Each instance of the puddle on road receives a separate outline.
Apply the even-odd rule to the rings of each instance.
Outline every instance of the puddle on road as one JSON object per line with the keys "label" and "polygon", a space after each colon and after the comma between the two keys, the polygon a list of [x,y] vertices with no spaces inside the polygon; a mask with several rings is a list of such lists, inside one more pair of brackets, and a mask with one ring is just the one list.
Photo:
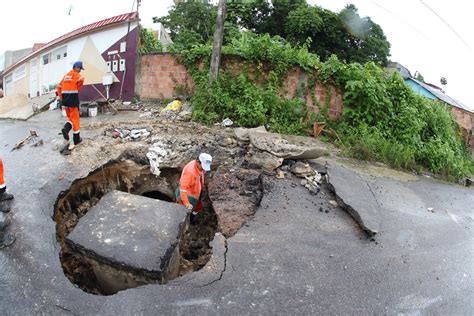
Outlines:
{"label": "puddle on road", "polygon": [[[149,165],[144,165],[131,160],[123,160],[121,161],[112,161],[90,173],[87,177],[74,181],[69,189],[59,195],[55,204],[54,217],[56,224],[56,236],[61,248],[60,259],[64,273],[71,282],[88,293],[99,295],[111,295],[117,292],[106,287],[100,280],[112,277],[120,284],[116,285],[122,290],[148,284],[161,282],[148,276],[140,275],[124,267],[107,265],[73,251],[65,241],[66,236],[71,232],[85,214],[108,192],[112,190],[117,190],[170,202],[174,201],[175,189],[180,177],[180,169],[163,169],[159,178],[150,172]],[[212,254],[210,244],[217,230],[217,217],[206,194],[203,200],[205,206],[196,225],[189,225],[180,241],[180,259],[179,276],[200,269],[208,262]],[[108,275],[97,275],[103,273]]]}

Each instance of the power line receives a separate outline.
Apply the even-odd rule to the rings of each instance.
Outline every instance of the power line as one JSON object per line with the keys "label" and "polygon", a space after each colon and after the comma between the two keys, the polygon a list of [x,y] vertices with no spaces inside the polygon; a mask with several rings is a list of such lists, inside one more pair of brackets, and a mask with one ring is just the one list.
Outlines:
{"label": "power line", "polygon": [[371,1],[373,4],[386,12],[393,16],[407,25],[423,37],[427,40],[430,40],[430,38],[413,25],[410,23],[404,18],[394,13],[390,10],[381,5],[374,1]]}
{"label": "power line", "polygon": [[429,6],[422,0],[420,0],[421,3],[434,14],[453,32],[464,44],[471,52],[472,50],[472,49],[468,44],[452,26],[445,20],[434,10]]}

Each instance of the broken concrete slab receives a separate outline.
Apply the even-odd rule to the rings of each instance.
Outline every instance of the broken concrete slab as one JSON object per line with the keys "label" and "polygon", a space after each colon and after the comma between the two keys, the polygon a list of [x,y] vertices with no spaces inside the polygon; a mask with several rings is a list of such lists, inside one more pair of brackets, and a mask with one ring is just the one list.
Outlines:
{"label": "broken concrete slab", "polygon": [[258,167],[270,172],[282,165],[284,159],[275,156],[267,152],[256,151],[254,150],[249,150],[245,158],[251,167]]}
{"label": "broken concrete slab", "polygon": [[112,293],[125,288],[130,288],[129,284],[123,284],[133,282],[133,278],[116,271],[119,270],[139,276],[150,278],[161,283],[178,276],[180,259],[179,252],[179,241],[187,226],[185,208],[176,204],[148,198],[114,190],[104,195],[99,202],[88,211],[70,234],[66,238],[66,242],[73,251],[83,256],[93,268],[94,273],[105,292]]}
{"label": "broken concrete slab", "polygon": [[345,167],[334,164],[329,164],[327,172],[328,180],[328,184],[330,188],[335,194],[338,202],[356,221],[365,232],[372,236],[378,233],[380,221],[380,214],[379,216],[380,207],[367,181],[357,173]]}
{"label": "broken concrete slab", "polygon": [[255,212],[263,196],[263,189],[260,172],[256,170],[246,169],[242,169],[232,172],[224,166],[220,166],[209,182],[208,187],[209,196],[218,219],[218,229],[224,236],[229,237],[233,236],[247,221]]}
{"label": "broken concrete slab", "polygon": [[326,155],[328,151],[325,145],[320,141],[314,138],[299,136],[278,134],[276,133],[270,133],[258,131],[249,131],[248,133],[251,144],[260,150],[270,153],[275,156],[286,159],[300,160],[307,159],[314,159]]}
{"label": "broken concrete slab", "polygon": [[239,141],[248,141],[250,140],[249,136],[249,132],[256,131],[260,132],[265,133],[267,132],[265,127],[264,126],[260,126],[256,128],[236,128],[234,129],[234,133],[236,137]]}

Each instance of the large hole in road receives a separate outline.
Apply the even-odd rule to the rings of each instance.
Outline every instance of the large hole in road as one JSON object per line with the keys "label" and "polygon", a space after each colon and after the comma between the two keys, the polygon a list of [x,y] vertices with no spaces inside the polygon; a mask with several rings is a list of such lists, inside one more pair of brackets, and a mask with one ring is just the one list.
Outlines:
{"label": "large hole in road", "polygon": [[[57,239],[61,248],[60,259],[64,273],[71,282],[88,293],[99,295],[112,295],[119,291],[147,284],[157,283],[162,284],[177,276],[201,269],[208,261],[213,253],[210,244],[217,230],[217,218],[205,191],[203,201],[205,208],[200,214],[196,225],[186,225],[179,239],[179,267],[179,271],[168,277],[130,268],[122,264],[100,260],[94,252],[80,251],[80,247],[73,247],[67,237],[74,229],[91,208],[98,204],[104,196],[115,190],[172,203],[174,199],[175,189],[179,181],[180,169],[163,169],[159,178],[152,174],[148,165],[129,160],[112,161],[93,171],[87,177],[75,180],[69,189],[59,195],[55,204],[54,215],[56,226]],[[130,256],[139,256],[139,253],[131,253]]]}

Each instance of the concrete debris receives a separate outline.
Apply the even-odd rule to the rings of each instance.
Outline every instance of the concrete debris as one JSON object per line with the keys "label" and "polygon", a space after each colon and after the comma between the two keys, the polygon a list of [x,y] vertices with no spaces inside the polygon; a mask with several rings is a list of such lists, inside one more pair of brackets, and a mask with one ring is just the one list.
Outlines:
{"label": "concrete debris", "polygon": [[291,167],[291,172],[298,177],[303,178],[307,177],[311,175],[315,172],[311,167],[309,164],[298,161]]}
{"label": "concrete debris", "polygon": [[[255,147],[262,151],[268,152],[275,156],[286,159],[298,160],[313,159],[323,156],[328,152],[325,146],[320,141],[313,138],[307,137],[288,135],[280,135],[282,134],[264,132],[257,130],[248,130],[247,132],[250,143]],[[240,130],[239,135],[235,134],[239,138],[245,138],[245,132]]]}
{"label": "concrete debris", "polygon": [[285,172],[281,170],[277,170],[276,177],[278,179],[284,179],[285,177]]}
{"label": "concrete debris", "polygon": [[135,129],[130,131],[130,138],[134,140],[138,139],[139,138],[144,138],[148,137],[151,133],[145,129]]}
{"label": "concrete debris", "polygon": [[37,147],[43,145],[43,140],[39,138],[38,134],[34,130],[30,130],[30,135],[24,139],[17,143],[15,145],[12,149],[11,151],[13,151],[21,148],[26,144],[33,142],[31,146],[33,147]]}
{"label": "concrete debris", "polygon": [[249,134],[249,132],[257,131],[263,133],[267,132],[266,131],[266,129],[264,126],[260,126],[256,128],[249,128],[251,129],[245,128],[236,128],[234,129],[234,133],[236,137],[239,141],[250,141]]}
{"label": "concrete debris", "polygon": [[278,168],[283,163],[283,159],[275,156],[267,152],[257,151],[252,148],[247,152],[246,158],[245,158],[249,165],[253,167],[261,168],[265,170],[270,172]]}
{"label": "concrete debris", "polygon": [[150,163],[150,169],[153,174],[157,176],[161,174],[160,168],[160,164],[164,162],[165,161],[165,157],[169,155],[170,153],[168,149],[167,150],[167,145],[161,142],[157,142],[150,146],[147,154],[146,155]]}
{"label": "concrete debris", "polygon": [[152,134],[151,133],[147,128],[142,128],[140,129],[131,129],[133,130],[125,129],[115,129],[115,130],[111,132],[111,136],[115,138],[121,138],[127,140],[136,140],[145,139]]}

